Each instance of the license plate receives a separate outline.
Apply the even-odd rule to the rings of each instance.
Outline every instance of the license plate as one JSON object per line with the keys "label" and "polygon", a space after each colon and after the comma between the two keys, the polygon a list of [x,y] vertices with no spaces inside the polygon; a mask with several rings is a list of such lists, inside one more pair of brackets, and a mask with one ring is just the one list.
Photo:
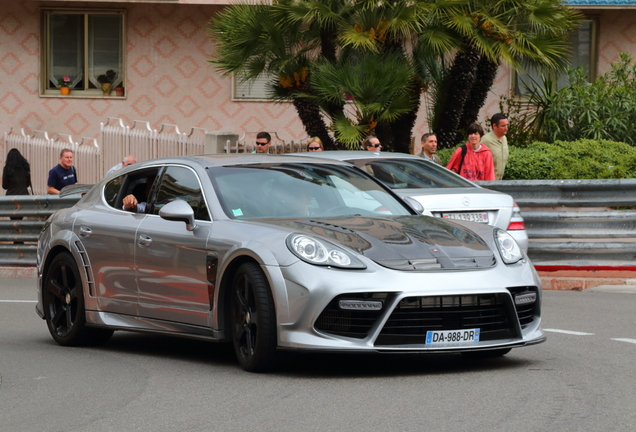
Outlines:
{"label": "license plate", "polygon": [[440,331],[427,331],[426,340],[426,345],[438,346],[441,345],[470,345],[479,341],[480,335],[480,329],[475,329],[454,330]]}
{"label": "license plate", "polygon": [[442,216],[444,218],[474,222],[488,224],[488,214],[483,212],[471,212],[469,213],[443,213]]}

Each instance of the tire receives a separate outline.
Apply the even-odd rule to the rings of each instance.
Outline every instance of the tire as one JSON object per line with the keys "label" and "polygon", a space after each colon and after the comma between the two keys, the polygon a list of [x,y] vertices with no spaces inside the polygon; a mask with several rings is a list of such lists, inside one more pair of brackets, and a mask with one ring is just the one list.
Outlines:
{"label": "tire", "polygon": [[64,346],[78,346],[88,344],[104,343],[112,336],[113,330],[93,328],[86,328],[86,320],[83,288],[78,268],[71,254],[66,251],[57,255],[52,261],[48,268],[43,281],[42,293],[45,318],[49,331],[56,342]]}
{"label": "tire", "polygon": [[254,263],[244,263],[238,269],[234,277],[231,289],[231,327],[234,350],[239,363],[244,370],[251,372],[263,372],[269,370],[273,366],[276,355],[277,338],[275,309],[270,289],[265,276],[259,266]]}
{"label": "tire", "polygon": [[511,348],[502,348],[500,349],[496,349],[479,351],[463,352],[463,355],[469,358],[490,358],[501,357],[507,354],[511,351]]}

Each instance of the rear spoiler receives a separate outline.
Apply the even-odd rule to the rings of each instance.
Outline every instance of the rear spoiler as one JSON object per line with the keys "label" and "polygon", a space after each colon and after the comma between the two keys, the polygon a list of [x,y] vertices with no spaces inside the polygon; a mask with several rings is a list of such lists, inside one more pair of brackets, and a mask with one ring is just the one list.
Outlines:
{"label": "rear spoiler", "polygon": [[66,186],[60,191],[59,198],[65,197],[71,195],[79,194],[83,196],[85,194],[95,185],[93,184],[75,184],[73,185]]}

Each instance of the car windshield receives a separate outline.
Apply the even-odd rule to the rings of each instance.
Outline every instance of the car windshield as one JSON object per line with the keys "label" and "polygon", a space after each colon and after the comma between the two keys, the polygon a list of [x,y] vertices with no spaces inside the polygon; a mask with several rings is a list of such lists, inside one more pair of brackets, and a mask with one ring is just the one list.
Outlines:
{"label": "car windshield", "polygon": [[475,187],[473,184],[443,167],[437,165],[422,159],[399,159],[370,159],[350,160],[349,162],[364,170],[379,180],[392,189],[440,188],[458,188]]}
{"label": "car windshield", "polygon": [[407,215],[411,213],[406,206],[375,182],[351,167],[335,165],[310,163],[287,163],[277,164],[265,163],[209,168],[208,171],[222,206],[229,217],[238,219],[263,218],[306,217],[357,215],[371,216],[376,215]]}

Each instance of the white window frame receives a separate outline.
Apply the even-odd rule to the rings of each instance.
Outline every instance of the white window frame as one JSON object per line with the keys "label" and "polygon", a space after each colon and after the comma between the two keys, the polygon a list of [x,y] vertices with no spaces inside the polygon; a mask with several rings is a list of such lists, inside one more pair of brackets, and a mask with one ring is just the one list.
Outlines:
{"label": "white window frame", "polygon": [[[50,84],[51,73],[49,69],[51,52],[49,48],[51,39],[50,27],[50,16],[56,14],[73,14],[82,15],[84,19],[84,56],[81,76],[84,82],[84,88],[73,87],[69,95],[62,97],[89,98],[114,98],[125,99],[127,96],[117,96],[114,87],[120,83],[125,88],[126,78],[126,10],[122,9],[51,8],[40,8],[41,22],[41,49],[40,72],[40,97],[60,97],[60,89]],[[90,15],[121,15],[120,51],[121,55],[121,71],[117,71],[117,76],[113,85],[113,89],[110,96],[104,95],[96,79],[88,78],[96,88],[89,88],[89,84],[84,77],[91,68],[90,64],[94,55],[89,43],[89,34],[91,30],[89,23]]]}

